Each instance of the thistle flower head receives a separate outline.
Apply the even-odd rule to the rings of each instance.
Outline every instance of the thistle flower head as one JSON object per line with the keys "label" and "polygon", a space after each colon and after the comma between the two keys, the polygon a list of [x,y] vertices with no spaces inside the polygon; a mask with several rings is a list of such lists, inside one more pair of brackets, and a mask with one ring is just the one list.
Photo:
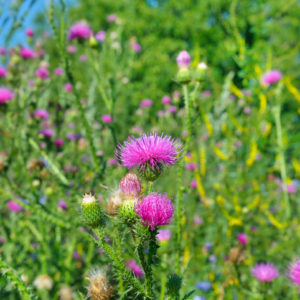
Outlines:
{"label": "thistle flower head", "polygon": [[159,175],[162,172],[163,166],[169,166],[174,165],[177,160],[177,155],[182,151],[181,146],[177,141],[168,136],[163,135],[159,136],[155,133],[151,134],[142,134],[139,138],[129,137],[129,141],[124,142],[124,145],[119,145],[115,152],[116,155],[124,167],[130,168],[137,167],[142,176],[151,181],[155,180]]}
{"label": "thistle flower head", "polygon": [[70,29],[68,35],[68,40],[71,41],[75,39],[81,40],[89,38],[92,34],[92,32],[89,26],[89,25],[84,22],[78,22],[74,24],[73,24]]}
{"label": "thistle flower head", "polygon": [[179,68],[188,68],[190,64],[190,60],[191,60],[189,53],[185,50],[181,51],[178,55],[176,59],[177,64]]}
{"label": "thistle flower head", "polygon": [[7,69],[4,67],[0,66],[0,77],[5,77],[7,74]]}
{"label": "thistle flower head", "polygon": [[269,85],[275,83],[281,79],[282,77],[282,73],[278,70],[271,70],[263,75],[262,80],[262,81],[265,85]]}
{"label": "thistle flower head", "polygon": [[99,269],[97,268],[92,270],[89,274],[87,278],[89,281],[89,285],[87,288],[88,292],[88,296],[93,300],[107,300],[111,298],[113,293],[113,289],[112,288],[109,284],[105,274]]}
{"label": "thistle flower head", "polygon": [[300,259],[298,259],[290,265],[288,272],[288,276],[293,283],[298,286],[300,286]]}
{"label": "thistle flower head", "polygon": [[270,263],[262,263],[255,265],[255,266],[251,271],[253,276],[257,278],[259,281],[264,282],[269,282],[278,277],[279,277],[278,269],[272,264]]}
{"label": "thistle flower head", "polygon": [[49,78],[49,73],[47,68],[43,67],[42,67],[38,69],[37,69],[35,73],[36,77],[40,78],[41,79],[45,80]]}
{"label": "thistle flower head", "polygon": [[98,31],[100,32],[96,33],[95,38],[100,42],[104,42],[104,41],[106,38],[106,32],[104,31]]}
{"label": "thistle flower head", "polygon": [[239,242],[244,245],[248,245],[247,244],[248,239],[246,234],[245,233],[241,233],[237,235],[237,238],[238,242]]}
{"label": "thistle flower head", "polygon": [[141,183],[138,177],[134,172],[129,172],[131,173],[126,174],[126,176],[121,179],[120,184],[120,189],[123,194],[128,195],[135,197],[136,197],[141,194],[142,188]]}
{"label": "thistle flower head", "polygon": [[26,36],[29,37],[33,37],[34,33],[33,29],[31,28],[27,28],[26,31]]}
{"label": "thistle flower head", "polygon": [[36,109],[34,112],[34,117],[43,119],[47,119],[49,118],[49,114],[46,110],[42,109]]}
{"label": "thistle flower head", "polygon": [[137,202],[135,207],[135,211],[140,217],[144,226],[150,226],[152,232],[157,226],[162,225],[166,225],[171,223],[171,219],[174,213],[174,209],[171,202],[171,199],[167,199],[167,194],[162,195],[157,193],[152,193],[145,197],[141,200]]}
{"label": "thistle flower head", "polygon": [[13,93],[10,89],[2,87],[0,87],[0,104],[3,103],[8,102],[6,101],[11,101],[13,98]]}
{"label": "thistle flower head", "polygon": [[21,48],[20,51],[20,56],[24,59],[31,59],[35,57],[35,53],[34,50],[33,50],[29,48]]}
{"label": "thistle flower head", "polygon": [[127,267],[133,272],[136,277],[140,278],[144,277],[144,274],[142,269],[141,266],[138,265],[135,260],[129,260],[126,264]]}

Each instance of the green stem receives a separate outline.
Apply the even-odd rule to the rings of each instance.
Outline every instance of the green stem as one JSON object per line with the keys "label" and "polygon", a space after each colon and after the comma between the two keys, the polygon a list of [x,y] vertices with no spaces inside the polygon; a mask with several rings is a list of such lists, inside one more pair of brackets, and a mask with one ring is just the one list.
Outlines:
{"label": "green stem", "polygon": [[165,295],[166,279],[166,274],[163,272],[161,276],[161,289],[160,296],[160,300],[164,300],[165,299]]}
{"label": "green stem", "polygon": [[[117,251],[120,258],[122,257],[122,250],[121,245],[120,234],[118,228],[115,223],[115,227],[116,245]],[[123,296],[124,292],[124,286],[122,274],[119,270],[118,272],[119,286],[119,297],[121,298]]]}
{"label": "green stem", "polygon": [[154,193],[153,192],[153,183],[154,182],[150,181],[148,183],[148,194]]}
{"label": "green stem", "polygon": [[105,251],[114,264],[117,269],[121,272],[123,277],[130,282],[131,285],[135,288],[137,292],[147,299],[151,299],[145,292],[143,287],[138,280],[134,277],[132,275],[125,267],[121,259],[111,246],[106,242],[103,230],[101,227],[99,227],[94,230],[96,234],[100,241],[96,241],[99,246]]}
{"label": "green stem", "polygon": [[280,104],[277,104],[273,109],[274,116],[275,120],[276,130],[277,143],[278,147],[280,164],[280,169],[282,182],[283,194],[284,198],[285,206],[286,219],[289,219],[291,211],[290,206],[289,198],[287,190],[287,174],[285,160],[283,141],[282,132],[282,127],[280,113],[281,115],[281,109]]}
{"label": "green stem", "polygon": [[181,245],[182,227],[181,229],[182,209],[182,201],[184,189],[183,184],[183,177],[184,159],[187,153],[191,138],[191,121],[190,108],[188,88],[187,84],[183,84],[183,90],[185,105],[185,129],[187,132],[187,136],[185,141],[184,148],[181,161],[178,168],[178,173],[177,177],[178,183],[178,189],[176,197],[177,201],[176,206],[176,224],[177,228],[176,237],[176,246],[177,250],[176,263],[176,272],[180,274]]}
{"label": "green stem", "polygon": [[25,285],[24,281],[17,275],[16,275],[14,270],[13,270],[3,261],[1,257],[0,258],[0,270],[4,277],[5,276],[10,282],[14,283],[16,288],[20,294],[22,299],[27,300],[37,299],[36,298],[32,293],[31,288],[28,285]]}

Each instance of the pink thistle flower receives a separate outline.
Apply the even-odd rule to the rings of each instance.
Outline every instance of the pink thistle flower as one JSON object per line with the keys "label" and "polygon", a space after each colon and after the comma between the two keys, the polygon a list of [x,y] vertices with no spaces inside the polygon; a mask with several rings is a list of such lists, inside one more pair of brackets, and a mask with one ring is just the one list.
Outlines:
{"label": "pink thistle flower", "polygon": [[140,44],[135,42],[136,43],[132,43],[131,46],[132,50],[136,52],[140,52],[142,49],[141,45]]}
{"label": "pink thistle flower", "polygon": [[9,201],[8,201],[7,205],[9,210],[16,213],[20,212],[23,209],[22,206],[15,202],[11,200]]}
{"label": "pink thistle flower", "polygon": [[165,242],[169,240],[171,236],[171,231],[167,229],[165,230],[161,229],[160,231],[159,229],[157,236],[157,240],[160,242]]}
{"label": "pink thistle flower", "polygon": [[117,17],[115,14],[110,14],[109,16],[108,14],[107,21],[111,23],[116,21]]}
{"label": "pink thistle flower", "polygon": [[73,88],[71,84],[70,83],[66,83],[64,86],[65,91],[72,92],[73,90]]}
{"label": "pink thistle flower", "polygon": [[6,53],[6,51],[4,47],[0,47],[0,55],[4,56]]}
{"label": "pink thistle flower", "polygon": [[68,52],[73,54],[76,53],[77,49],[78,48],[74,45],[69,45],[67,48],[67,50]]}
{"label": "pink thistle flower", "polygon": [[247,241],[248,239],[246,234],[245,233],[241,233],[237,235],[237,239],[241,244],[246,245],[247,245]]}
{"label": "pink thistle flower", "polygon": [[207,98],[211,97],[212,93],[210,90],[205,90],[204,92],[203,90],[202,96],[203,98]]}
{"label": "pink thistle flower", "polygon": [[29,28],[27,29],[26,30],[26,36],[29,37],[33,37],[34,33],[33,29]]}
{"label": "pink thistle flower", "polygon": [[188,68],[190,64],[190,60],[191,60],[190,56],[188,52],[184,50],[180,52],[176,59],[177,64],[179,68]]}
{"label": "pink thistle flower", "polygon": [[162,99],[162,104],[167,105],[171,103],[171,98],[168,96],[164,96]]}
{"label": "pink thistle flower", "polygon": [[2,87],[0,87],[0,104],[2,104],[8,101],[11,101],[13,98],[13,92],[9,89]]}
{"label": "pink thistle flower", "polygon": [[55,145],[58,147],[62,147],[64,143],[63,139],[59,139],[61,138],[55,140]]}
{"label": "pink thistle flower", "polygon": [[141,266],[138,265],[135,260],[129,260],[126,264],[127,267],[133,272],[136,277],[140,278],[144,277],[144,274],[142,269]]}
{"label": "pink thistle flower", "polygon": [[244,113],[247,115],[250,115],[251,113],[251,108],[248,106],[247,105],[244,109]]}
{"label": "pink thistle flower", "polygon": [[42,68],[44,67],[40,68],[37,71],[36,69],[35,75],[39,78],[45,80],[49,78],[49,73],[47,69],[48,68]]}
{"label": "pink thistle flower", "polygon": [[103,123],[105,123],[110,124],[112,121],[112,117],[108,114],[106,114],[102,116],[101,119]]}
{"label": "pink thistle flower", "polygon": [[157,116],[161,118],[162,117],[165,115],[165,111],[164,110],[160,110],[157,112]]}
{"label": "pink thistle flower", "polygon": [[203,220],[196,215],[194,217],[194,224],[198,226],[203,224]]}
{"label": "pink thistle flower", "polygon": [[54,132],[53,130],[49,128],[46,128],[41,130],[38,132],[46,138],[50,138],[53,137],[54,133]]}
{"label": "pink thistle flower", "polygon": [[148,99],[144,99],[146,100],[141,101],[140,106],[142,108],[147,107],[151,107],[153,103],[152,100]]}
{"label": "pink thistle flower", "polygon": [[281,79],[282,77],[282,73],[278,70],[271,70],[263,75],[262,80],[262,81],[265,85],[269,85],[275,83]]}
{"label": "pink thistle flower", "polygon": [[251,271],[253,276],[257,278],[259,281],[264,282],[270,282],[274,279],[280,276],[279,275],[278,269],[272,264],[270,263],[261,263],[256,265],[255,266]]}
{"label": "pink thistle flower", "polygon": [[89,38],[92,34],[92,32],[89,26],[89,25],[84,22],[78,22],[74,24],[73,24],[70,29],[68,35],[68,40],[71,41],[75,39],[82,40]]}
{"label": "pink thistle flower", "polygon": [[65,71],[61,68],[57,68],[54,70],[54,74],[60,76],[58,75],[62,75],[64,72]]}
{"label": "pink thistle flower", "polygon": [[162,225],[167,225],[171,223],[171,218],[173,217],[174,209],[171,202],[171,199],[167,199],[167,194],[162,195],[157,193],[152,193],[145,197],[140,201],[136,203],[135,207],[135,211],[140,217],[144,226],[150,226],[152,232],[157,226]]}
{"label": "pink thistle flower", "polygon": [[35,58],[35,53],[32,49],[23,47],[23,48],[20,49],[20,56],[24,59],[30,59]]}
{"label": "pink thistle flower", "polygon": [[173,114],[176,113],[177,110],[175,106],[170,106],[168,110],[169,112]]}
{"label": "pink thistle flower", "polygon": [[117,156],[123,165],[129,169],[134,167],[138,167],[140,171],[144,170],[151,166],[152,170],[159,169],[163,166],[170,166],[175,164],[178,159],[177,156],[182,150],[180,145],[177,140],[172,139],[170,136],[163,136],[165,135],[158,136],[156,132],[152,134],[142,134],[139,138],[129,137],[129,142],[124,142],[124,146],[118,144],[118,148],[115,151],[116,156]]}
{"label": "pink thistle flower", "polygon": [[4,67],[0,66],[0,77],[6,77],[7,73],[7,69]]}
{"label": "pink thistle flower", "polygon": [[109,166],[113,166],[118,164],[118,161],[114,158],[110,158],[107,163]]}
{"label": "pink thistle flower", "polygon": [[80,62],[85,62],[87,59],[87,55],[84,54],[80,56]]}
{"label": "pink thistle flower", "polygon": [[298,259],[289,266],[288,275],[288,276],[293,283],[298,286],[300,286],[300,260]]}
{"label": "pink thistle flower", "polygon": [[49,118],[49,114],[46,110],[42,109],[36,109],[34,112],[34,117],[43,119],[47,119]]}
{"label": "pink thistle flower", "polygon": [[194,163],[189,163],[186,165],[186,169],[192,171],[196,169],[197,165]]}
{"label": "pink thistle flower", "polygon": [[196,180],[194,180],[190,183],[190,187],[193,188],[193,189],[197,187],[197,183]]}
{"label": "pink thistle flower", "polygon": [[134,172],[129,172],[131,173],[126,174],[126,176],[121,179],[120,184],[120,189],[122,193],[128,195],[132,195],[135,197],[141,194],[142,188],[141,183],[138,177]]}
{"label": "pink thistle flower", "polygon": [[61,209],[66,211],[68,208],[67,203],[63,200],[59,200],[58,205],[59,209],[60,207]]}
{"label": "pink thistle flower", "polygon": [[102,43],[106,38],[106,32],[102,30],[103,31],[99,31],[98,34],[97,32],[95,36],[96,40],[97,40]]}

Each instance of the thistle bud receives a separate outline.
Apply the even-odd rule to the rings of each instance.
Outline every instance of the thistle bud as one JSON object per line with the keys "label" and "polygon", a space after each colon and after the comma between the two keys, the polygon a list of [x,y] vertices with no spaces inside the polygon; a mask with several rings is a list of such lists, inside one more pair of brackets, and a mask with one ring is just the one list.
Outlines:
{"label": "thistle bud", "polygon": [[173,275],[169,275],[168,281],[167,284],[167,289],[169,294],[173,295],[177,295],[181,287],[182,281],[181,277],[175,274],[171,274]]}
{"label": "thistle bud", "polygon": [[121,191],[116,191],[111,195],[109,200],[107,204],[106,210],[109,215],[114,216],[116,215],[118,210],[121,206],[123,201],[123,194],[119,192]]}
{"label": "thistle bud", "polygon": [[126,224],[130,226],[136,222],[139,218],[135,211],[134,210],[136,201],[134,200],[129,200],[124,202],[123,202],[118,212],[119,214],[120,219]]}
{"label": "thistle bud", "polygon": [[195,80],[201,82],[199,81],[203,81],[204,78],[206,73],[207,67],[207,65],[203,62],[201,63],[199,63],[196,69],[195,74]]}
{"label": "thistle bud", "polygon": [[89,46],[92,48],[97,48],[99,44],[99,43],[95,37],[94,36],[90,36],[89,41]]}
{"label": "thistle bud", "polygon": [[142,188],[141,183],[138,177],[134,172],[131,172],[121,179],[120,184],[120,189],[123,194],[127,195],[131,195],[134,197],[136,197],[141,194]]}
{"label": "thistle bud", "polygon": [[191,73],[189,69],[187,68],[180,68],[177,74],[177,81],[182,84],[186,84],[190,82],[191,80]]}
{"label": "thistle bud", "polygon": [[95,227],[99,225],[101,221],[102,212],[100,207],[94,196],[90,194],[85,194],[82,201],[81,209],[83,218],[85,223],[91,227]]}

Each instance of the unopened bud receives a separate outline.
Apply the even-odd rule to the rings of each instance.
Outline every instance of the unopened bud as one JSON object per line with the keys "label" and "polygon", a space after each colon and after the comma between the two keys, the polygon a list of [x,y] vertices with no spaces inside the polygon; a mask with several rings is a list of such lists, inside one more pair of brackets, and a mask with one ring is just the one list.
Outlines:
{"label": "unopened bud", "polygon": [[119,214],[120,219],[126,224],[130,226],[135,223],[138,219],[139,218],[137,214],[136,214],[134,210],[135,206],[136,200],[129,200],[124,202],[123,202],[118,212]]}
{"label": "unopened bud", "polygon": [[82,201],[81,209],[83,218],[85,223],[91,227],[95,227],[99,225],[101,221],[102,212],[98,202],[96,201],[95,197],[89,194],[85,194]]}
{"label": "unopened bud", "polygon": [[156,167],[152,168],[153,167],[148,165],[146,166],[145,166],[141,169],[139,169],[139,173],[143,179],[144,178],[147,181],[153,182],[154,181],[160,176],[163,170],[163,166],[158,164]]}
{"label": "unopened bud", "polygon": [[182,281],[181,277],[175,274],[171,274],[173,275],[169,275],[168,281],[167,284],[167,289],[169,294],[174,295],[178,294],[179,291],[181,287]]}
{"label": "unopened bud", "polygon": [[92,48],[97,48],[99,44],[99,43],[94,36],[91,36],[89,39],[89,46]]}
{"label": "unopened bud", "polygon": [[202,63],[199,63],[196,69],[195,74],[195,80],[201,82],[199,81],[203,81],[204,78],[206,73],[207,67],[207,66],[204,62],[200,62]]}
{"label": "unopened bud", "polygon": [[135,197],[139,195],[141,193],[142,189],[141,183],[138,177],[134,172],[129,172],[131,173],[126,174],[126,176],[121,179],[120,184],[120,189],[123,194],[127,195],[131,195]]}
{"label": "unopened bud", "polygon": [[180,68],[177,74],[177,81],[182,84],[186,84],[190,82],[191,80],[191,74],[189,69],[187,68]]}

